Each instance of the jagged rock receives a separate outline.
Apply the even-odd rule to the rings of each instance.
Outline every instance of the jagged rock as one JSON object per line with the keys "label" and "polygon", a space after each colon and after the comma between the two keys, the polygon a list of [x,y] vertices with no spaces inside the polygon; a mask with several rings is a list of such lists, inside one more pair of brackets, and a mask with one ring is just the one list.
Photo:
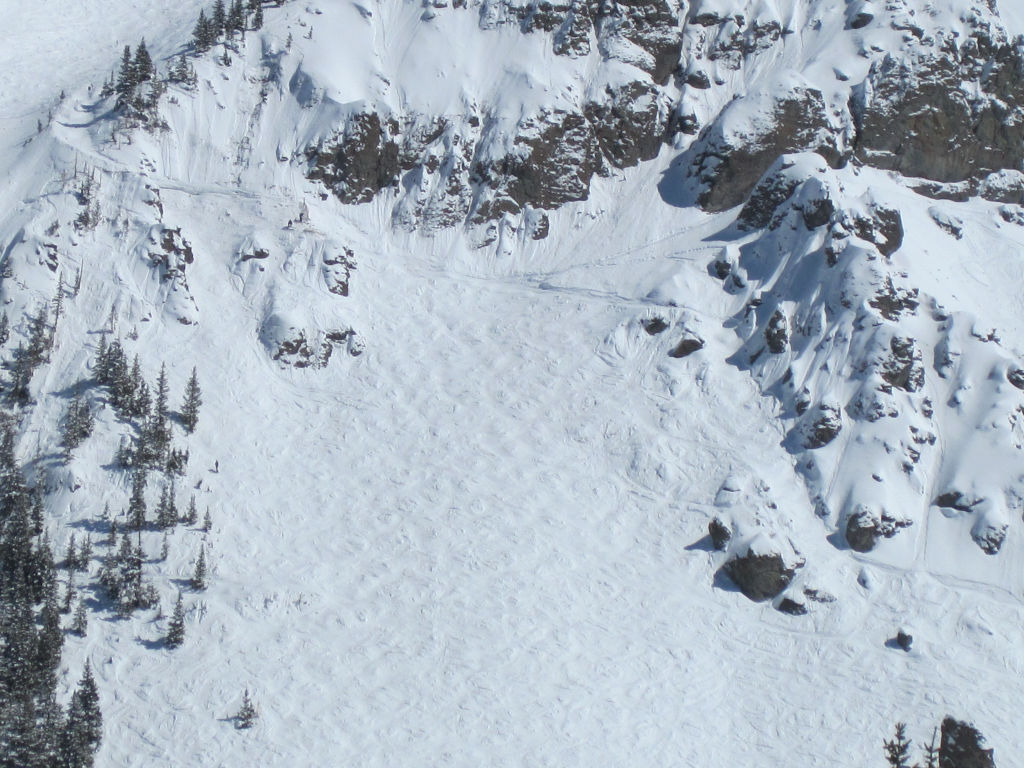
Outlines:
{"label": "jagged rock", "polygon": [[847,12],[847,18],[846,27],[849,29],[860,29],[868,25],[875,18],[875,10],[871,3],[864,0],[859,1],[851,4]]}
{"label": "jagged rock", "polygon": [[572,3],[554,37],[553,42],[553,51],[557,54],[575,58],[588,55],[591,51],[591,32],[593,28],[593,23],[586,3],[581,0]]}
{"label": "jagged rock", "polygon": [[984,749],[984,737],[974,726],[947,716],[942,722],[939,749],[939,768],[995,768],[994,753],[993,749]]}
{"label": "jagged rock", "polygon": [[682,46],[682,32],[679,25],[678,4],[662,0],[616,0],[616,2],[598,5],[595,21],[600,49],[604,57],[623,60],[647,72],[655,83],[664,84],[678,67]]}
{"label": "jagged rock", "polygon": [[702,70],[694,70],[687,74],[685,82],[690,87],[700,90],[708,90],[711,86],[711,82],[707,73]]}
{"label": "jagged rock", "polygon": [[981,520],[979,524],[972,528],[971,535],[973,541],[988,555],[998,554],[1006,539],[1008,524],[1004,523],[998,524],[988,522]]}
{"label": "jagged rock", "polygon": [[845,532],[846,541],[855,552],[868,552],[873,550],[880,538],[890,538],[894,536],[902,529],[911,525],[911,520],[897,519],[884,510],[880,512],[865,505],[858,505],[848,517]]}
{"label": "jagged rock", "polygon": [[808,612],[806,605],[790,598],[786,597],[781,600],[776,608],[779,612],[794,616],[806,615]]}
{"label": "jagged rock", "polygon": [[743,552],[727,561],[723,568],[725,572],[747,598],[756,602],[761,602],[775,598],[791,583],[797,572],[804,564],[802,560],[785,556],[763,537],[759,537],[749,544]]}
{"label": "jagged rock", "polygon": [[934,505],[963,512],[969,512],[985,499],[970,497],[960,491],[954,489],[941,494],[933,501]]}
{"label": "jagged rock", "polygon": [[702,339],[694,336],[687,336],[680,340],[668,353],[671,358],[684,358],[704,347],[704,343]]}
{"label": "jagged rock", "polygon": [[884,362],[880,371],[882,378],[892,386],[908,392],[916,392],[922,388],[924,381],[924,370],[921,351],[917,348],[913,339],[894,336],[890,341],[890,355]]}
{"label": "jagged rock", "polygon": [[787,349],[789,341],[789,332],[788,321],[785,315],[780,310],[776,310],[769,320],[764,333],[766,343],[770,352],[774,354],[779,354],[783,352]]}
{"label": "jagged rock", "polygon": [[818,406],[817,411],[805,434],[804,446],[809,449],[814,449],[822,447],[832,442],[840,432],[842,428],[842,417],[841,410],[838,406],[830,404],[822,404]]}
{"label": "jagged rock", "polygon": [[898,211],[892,208],[877,203],[871,206],[871,217],[856,216],[853,220],[853,228],[858,237],[877,246],[882,255],[889,256],[897,250],[902,245],[904,234],[901,217]]}
{"label": "jagged rock", "polygon": [[747,118],[753,106],[747,99],[737,99],[724,111],[698,149],[691,172],[705,185],[698,198],[700,205],[708,211],[722,211],[742,203],[778,156],[788,153],[810,151],[819,153],[833,164],[840,162],[841,156],[828,123],[824,100],[820,91],[804,86],[797,86],[788,90],[785,95],[756,108],[762,118],[752,122]]}
{"label": "jagged rock", "polygon": [[732,538],[732,529],[717,516],[710,521],[708,528],[713,547],[717,550],[721,551],[725,551]]}
{"label": "jagged rock", "polygon": [[1007,370],[1006,377],[1010,384],[1011,384],[1018,389],[1024,390],[1024,370],[1015,367]]}
{"label": "jagged rock", "polygon": [[397,124],[384,122],[376,112],[355,114],[349,119],[340,139],[330,147],[311,150],[309,154],[311,166],[308,176],[327,185],[343,203],[367,203],[384,188],[397,184],[399,171],[399,146],[392,137],[398,130]]}
{"label": "jagged rock", "polygon": [[1024,155],[1024,85],[1019,76],[1024,63],[1020,49],[1012,43],[983,40],[977,33],[961,45],[949,40],[941,50],[928,50],[913,61],[889,55],[873,64],[865,83],[855,91],[850,103],[857,127],[856,155],[866,164],[940,182],[956,182],[1002,169],[1019,169]]}
{"label": "jagged rock", "polygon": [[512,151],[498,160],[476,163],[472,176],[474,183],[495,190],[494,195],[477,206],[472,218],[476,222],[493,220],[505,213],[517,213],[526,205],[544,209],[554,208],[568,202],[584,200],[589,196],[590,181],[602,164],[599,145],[590,123],[579,113],[554,110],[526,118],[520,122]]}
{"label": "jagged rock", "polygon": [[345,297],[349,296],[349,285],[351,277],[351,273],[355,268],[354,252],[348,248],[344,248],[343,253],[333,257],[325,255],[323,259],[323,275],[329,291],[337,295]]}
{"label": "jagged rock", "polygon": [[653,159],[659,152],[665,132],[664,120],[659,107],[659,89],[651,83],[636,80],[615,86],[606,86],[603,99],[588,101],[583,112],[590,123],[602,151],[611,164],[618,168],[631,167],[642,161]]}
{"label": "jagged rock", "polygon": [[661,333],[669,327],[668,323],[661,317],[652,317],[642,322],[642,326],[648,335],[657,335]]}
{"label": "jagged rock", "polygon": [[964,222],[960,219],[947,212],[935,207],[930,207],[928,212],[934,223],[941,229],[959,240],[963,237]]}
{"label": "jagged rock", "polygon": [[886,275],[882,286],[869,301],[869,305],[877,309],[886,319],[894,321],[898,320],[904,312],[913,314],[919,306],[919,292],[917,288],[908,289],[896,288],[890,275]]}

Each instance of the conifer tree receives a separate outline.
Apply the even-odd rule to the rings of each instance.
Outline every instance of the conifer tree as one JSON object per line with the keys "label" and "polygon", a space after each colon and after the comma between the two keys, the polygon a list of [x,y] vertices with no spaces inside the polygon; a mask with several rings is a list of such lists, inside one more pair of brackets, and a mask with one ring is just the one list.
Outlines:
{"label": "conifer tree", "polygon": [[87,533],[85,541],[82,544],[78,556],[78,566],[77,570],[88,572],[93,550],[93,545],[91,539],[91,533]]}
{"label": "conifer tree", "polygon": [[65,567],[69,572],[77,569],[78,565],[78,553],[76,545],[76,538],[73,532],[68,543],[65,558]]}
{"label": "conifer tree", "polygon": [[88,623],[88,618],[84,600],[80,599],[77,604],[76,608],[70,628],[71,632],[80,637],[84,637],[86,635]]}
{"label": "conifer tree", "polygon": [[118,99],[119,104],[126,102],[130,97],[137,83],[134,63],[130,46],[126,45],[123,50],[122,59],[115,89]]}
{"label": "conifer tree", "polygon": [[910,741],[906,736],[906,724],[901,721],[896,724],[894,736],[891,740],[886,740],[883,744],[888,765],[892,768],[909,768],[909,757],[911,745]]}
{"label": "conifer tree", "polygon": [[6,310],[0,316],[0,346],[6,344],[9,339],[10,333],[9,319]]}
{"label": "conifer tree", "polygon": [[202,527],[202,531],[207,533],[211,531],[212,527],[212,518],[209,509],[207,509],[204,516]]}
{"label": "conifer tree", "polygon": [[211,21],[207,17],[203,9],[201,10],[195,27],[193,31],[193,44],[197,52],[201,53],[207,51],[212,46],[216,39],[216,34],[213,30]]}
{"label": "conifer tree", "polygon": [[216,0],[212,14],[212,24],[215,37],[219,36],[226,31],[226,24],[227,18],[225,6],[223,0]]}
{"label": "conifer tree", "polygon": [[102,718],[97,687],[91,671],[91,666],[87,660],[82,678],[72,697],[69,707],[67,721],[61,740],[61,765],[70,768],[88,768],[93,765],[93,758],[99,746],[102,734]]}
{"label": "conifer tree", "polygon": [[50,329],[48,308],[44,303],[30,321],[29,339],[27,353],[33,368],[48,359],[48,353],[50,345]]}
{"label": "conifer tree", "polygon": [[165,562],[169,554],[169,541],[168,536],[165,532],[162,539],[160,554],[159,553],[159,559]]}
{"label": "conifer tree", "polygon": [[167,646],[171,648],[179,647],[183,643],[185,630],[183,600],[181,593],[179,592],[168,627],[168,629],[165,640]]}
{"label": "conifer tree", "polygon": [[194,494],[190,496],[189,504],[185,516],[181,521],[187,525],[195,525],[198,521],[198,513],[196,503],[195,496]]}
{"label": "conifer tree", "polygon": [[201,546],[201,548],[190,583],[193,589],[197,591],[205,590],[207,586],[207,569],[205,553],[205,546]]}
{"label": "conifer tree", "polygon": [[249,0],[249,9],[253,14],[252,28],[255,30],[260,30],[263,25],[263,13],[262,0]]}
{"label": "conifer tree", "polygon": [[136,49],[133,62],[135,81],[136,85],[151,80],[155,73],[155,69],[144,39],[142,39]]}
{"label": "conifer tree", "polygon": [[244,692],[241,706],[236,716],[236,727],[240,729],[246,729],[252,727],[258,718],[258,712],[250,696],[247,687]]}
{"label": "conifer tree", "polygon": [[184,400],[180,413],[182,423],[186,431],[191,434],[195,429],[198,421],[199,409],[202,404],[201,392],[199,386],[196,368],[193,367],[190,377],[186,385]]}
{"label": "conifer tree", "polygon": [[146,482],[146,473],[142,470],[136,470],[133,476],[132,491],[127,512],[128,523],[127,524],[128,530],[139,531],[145,527],[146,521],[146,506],[144,494]]}

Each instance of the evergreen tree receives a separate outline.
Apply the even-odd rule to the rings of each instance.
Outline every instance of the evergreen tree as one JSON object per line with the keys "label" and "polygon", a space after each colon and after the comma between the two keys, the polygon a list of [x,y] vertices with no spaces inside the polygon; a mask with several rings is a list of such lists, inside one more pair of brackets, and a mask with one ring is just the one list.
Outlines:
{"label": "evergreen tree", "polygon": [[181,593],[179,592],[168,627],[168,629],[165,640],[167,646],[171,648],[179,647],[183,643],[185,630],[183,601]]}
{"label": "evergreen tree", "polygon": [[216,0],[212,14],[212,22],[215,38],[219,36],[226,31],[226,26],[227,18],[225,6],[223,0]]}
{"label": "evergreen tree", "polygon": [[146,482],[146,474],[142,469],[134,471],[132,489],[127,512],[128,523],[127,524],[128,530],[139,531],[145,527],[147,512],[144,493]]}
{"label": "evergreen tree", "polygon": [[40,308],[37,313],[30,321],[29,340],[26,352],[33,368],[48,360],[48,354],[50,346],[50,331],[48,307],[44,304]]}
{"label": "evergreen tree", "polygon": [[212,22],[207,18],[204,11],[200,10],[199,16],[193,32],[193,44],[196,50],[201,53],[207,51],[213,45],[216,40],[217,34],[214,30]]}
{"label": "evergreen tree", "polygon": [[66,569],[70,572],[76,570],[78,566],[78,553],[76,545],[76,538],[74,533],[72,533],[67,547],[64,564]]}
{"label": "evergreen tree", "polygon": [[252,727],[258,718],[258,712],[250,696],[247,687],[244,692],[241,706],[236,716],[236,727],[240,729],[246,729]]}
{"label": "evergreen tree", "polygon": [[190,498],[190,499],[186,514],[181,521],[187,525],[195,525],[198,521],[198,513],[194,493]]}
{"label": "evergreen tree", "polygon": [[207,586],[207,568],[205,554],[205,546],[201,546],[201,548],[190,583],[193,589],[197,591],[205,590]]}
{"label": "evergreen tree", "polygon": [[14,354],[11,384],[11,395],[17,401],[23,404],[28,403],[31,397],[29,388],[32,376],[35,368],[23,344],[19,342]]}
{"label": "evergreen tree", "polygon": [[90,563],[92,558],[93,546],[91,539],[91,534],[87,533],[85,541],[83,542],[79,551],[78,560],[78,570],[88,573]]}
{"label": "evergreen tree", "polygon": [[938,738],[938,728],[933,730],[933,736],[930,742],[925,748],[924,754],[925,762],[918,768],[938,768],[939,764],[939,752],[937,744]]}
{"label": "evergreen tree", "polygon": [[137,83],[135,68],[130,46],[126,45],[123,50],[122,59],[115,89],[118,99],[119,104],[126,102],[131,96]]}
{"label": "evergreen tree", "polygon": [[161,548],[159,558],[162,561],[166,561],[169,554],[169,540],[167,534],[165,533],[162,539]]}
{"label": "evergreen tree", "polygon": [[159,529],[166,530],[172,528],[178,523],[178,512],[175,501],[175,495],[173,483],[166,483],[161,490],[161,495],[157,509],[156,524]]}
{"label": "evergreen tree", "polygon": [[80,599],[77,605],[70,628],[71,632],[80,637],[84,637],[86,635],[88,623],[88,618],[84,600]]}
{"label": "evergreen tree", "polygon": [[201,392],[199,386],[196,368],[193,367],[190,377],[187,383],[182,407],[180,413],[182,423],[186,431],[191,434],[195,429],[198,421],[199,409],[202,404]]}
{"label": "evergreen tree", "polygon": [[910,768],[908,761],[911,747],[911,742],[906,736],[906,724],[902,722],[897,722],[893,739],[887,740],[883,744],[888,765],[892,768]]}
{"label": "evergreen tree", "polygon": [[70,768],[88,768],[93,765],[94,756],[99,746],[102,735],[102,718],[97,687],[91,671],[91,666],[87,660],[82,678],[72,697],[68,712],[67,722],[61,740],[61,765]]}
{"label": "evergreen tree", "polygon": [[208,533],[212,528],[212,517],[208,508],[205,513],[201,530]]}
{"label": "evergreen tree", "polygon": [[6,344],[9,339],[10,333],[9,319],[6,310],[0,316],[0,346]]}
{"label": "evergreen tree", "polygon": [[69,574],[68,581],[66,588],[65,597],[61,609],[61,613],[64,614],[70,613],[72,605],[77,595],[74,585],[74,573],[72,570]]}
{"label": "evergreen tree", "polygon": [[62,437],[62,444],[67,450],[69,457],[72,450],[92,434],[94,423],[94,419],[90,407],[80,394],[76,394],[69,405],[64,421]]}
{"label": "evergreen tree", "polygon": [[263,25],[263,13],[262,0],[250,0],[249,5],[249,9],[253,14],[252,28],[255,30],[261,29]]}
{"label": "evergreen tree", "polygon": [[151,80],[155,74],[155,69],[144,39],[142,39],[136,49],[133,64],[136,85]]}

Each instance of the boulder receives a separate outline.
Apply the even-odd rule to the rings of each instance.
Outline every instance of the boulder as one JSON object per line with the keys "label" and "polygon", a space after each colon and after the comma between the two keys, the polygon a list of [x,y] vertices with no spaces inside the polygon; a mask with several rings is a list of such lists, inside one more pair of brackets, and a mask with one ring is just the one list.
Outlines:
{"label": "boulder", "polygon": [[763,602],[775,598],[789,586],[799,569],[803,567],[804,562],[782,546],[762,535],[753,540],[736,555],[727,561],[723,567],[725,573],[748,599],[757,602]]}

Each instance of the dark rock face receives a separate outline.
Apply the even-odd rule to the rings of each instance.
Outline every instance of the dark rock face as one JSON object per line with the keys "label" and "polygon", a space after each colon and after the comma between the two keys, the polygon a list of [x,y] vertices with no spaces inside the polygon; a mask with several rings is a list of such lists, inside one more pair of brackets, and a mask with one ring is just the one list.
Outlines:
{"label": "dark rock face", "polygon": [[884,362],[880,373],[883,379],[892,386],[908,392],[915,392],[920,390],[924,382],[924,370],[921,351],[917,348],[913,339],[898,337],[893,337],[890,341],[890,355]]}
{"label": "dark rock face", "polygon": [[952,509],[963,512],[970,512],[972,508],[983,500],[969,497],[957,490],[952,490],[943,493],[936,497],[934,504],[937,506]]}
{"label": "dark rock face", "polygon": [[613,46],[609,45],[611,38],[621,37],[644,51],[648,55],[636,63],[649,74],[654,82],[664,84],[678,67],[682,46],[682,36],[677,11],[678,5],[662,0],[614,0],[614,2],[599,4],[596,23],[599,45],[606,56]]}
{"label": "dark rock face", "polygon": [[343,253],[333,257],[325,255],[323,261],[323,274],[329,290],[334,294],[345,297],[349,296],[349,286],[352,272],[355,268],[354,254],[351,249],[345,248]]}
{"label": "dark rock face", "polygon": [[1024,70],[1021,50],[1013,44],[995,42],[983,32],[978,31],[961,46],[948,40],[941,50],[924,53],[916,63],[888,57],[872,66],[865,85],[856,91],[850,106],[857,124],[856,156],[869,165],[942,182],[956,182],[1004,168],[1019,169],[1024,152],[1024,85],[1019,74]]}
{"label": "dark rock face", "polygon": [[666,330],[669,326],[667,322],[661,317],[654,317],[644,321],[642,324],[645,331],[648,335],[657,335]]}
{"label": "dark rock face", "polygon": [[[834,165],[841,161],[841,154],[836,147],[835,138],[827,122],[825,104],[821,93],[815,89],[804,87],[793,89],[773,104],[757,133],[727,137],[714,128],[698,151],[691,173],[697,176],[706,186],[699,196],[700,205],[708,211],[723,211],[744,202],[762,176],[781,154],[813,150]],[[719,119],[719,123],[728,119],[728,108]]]}
{"label": "dark rock face", "polygon": [[651,83],[638,80],[618,86],[606,88],[604,100],[587,102],[583,112],[592,126],[603,154],[613,166],[620,168],[635,166],[639,162],[652,159],[657,156],[664,138],[665,126],[659,110],[659,90]]}
{"label": "dark rock face", "polygon": [[341,140],[331,148],[309,153],[312,166],[308,178],[319,180],[326,184],[343,203],[367,203],[384,188],[397,184],[399,171],[399,146],[391,137],[397,130],[397,125],[386,125],[376,112],[358,113],[350,118],[344,130]]}
{"label": "dark rock face", "polygon": [[738,223],[741,228],[751,230],[762,229],[769,226],[779,206],[789,199],[800,184],[799,180],[782,172],[765,175],[756,186],[739,214]]}
{"label": "dark rock face", "polygon": [[745,555],[731,559],[724,565],[724,570],[745,596],[756,602],[762,602],[778,596],[792,581],[800,565],[789,567],[781,554],[772,554],[760,555],[749,552]]}
{"label": "dark rock face", "polygon": [[808,611],[806,605],[787,597],[781,600],[777,607],[777,611],[790,615],[797,616],[806,615]]}
{"label": "dark rock face", "polygon": [[842,419],[841,410],[835,405],[823,404],[818,407],[816,417],[809,427],[804,444],[806,448],[811,449],[819,448],[829,444],[837,437],[842,428]]}
{"label": "dark rock face", "polygon": [[1024,370],[1017,368],[1011,368],[1006,372],[1006,377],[1010,384],[1011,384],[1018,389],[1024,390]]}
{"label": "dark rock face", "polygon": [[904,234],[901,217],[898,211],[889,207],[876,204],[871,207],[871,217],[858,216],[853,221],[853,227],[858,237],[877,246],[880,253],[885,256],[889,256],[897,250],[902,245]]}
{"label": "dark rock face", "polygon": [[732,532],[731,528],[719,518],[715,517],[709,524],[708,529],[712,544],[715,549],[719,551],[724,551],[727,547],[732,538]]}
{"label": "dark rock face", "polygon": [[869,305],[879,311],[882,316],[891,321],[896,321],[905,313],[913,314],[919,305],[919,292],[917,288],[905,289],[898,289],[894,284],[891,276],[886,275],[882,286],[869,301]]}
{"label": "dark rock face", "polygon": [[591,178],[602,164],[599,146],[590,124],[578,113],[554,111],[521,121],[513,150],[496,162],[475,165],[471,179],[478,185],[496,190],[494,196],[480,204],[472,217],[479,221],[493,220],[504,213],[515,213],[527,205],[543,209],[554,208],[569,202],[587,200]]}
{"label": "dark rock face", "polygon": [[684,358],[697,351],[703,348],[704,343],[701,339],[694,337],[686,337],[679,341],[677,345],[668,353],[671,358]]}
{"label": "dark rock face", "polygon": [[853,551],[862,552],[872,551],[882,537],[889,538],[894,536],[902,529],[912,524],[908,521],[897,519],[884,511],[880,514],[868,509],[860,507],[848,517],[845,533],[847,542]]}
{"label": "dark rock face", "polygon": [[765,329],[765,340],[770,352],[774,354],[779,354],[783,352],[787,349],[789,341],[789,331],[787,318],[780,310],[776,310],[771,317]]}
{"label": "dark rock face", "polygon": [[1005,542],[1008,527],[1006,524],[998,525],[987,524],[981,523],[972,530],[971,535],[973,540],[982,550],[985,554],[992,555],[998,554],[1002,546]]}
{"label": "dark rock face", "polygon": [[983,749],[984,739],[980,732],[972,725],[947,717],[942,721],[939,751],[939,768],[995,768],[993,749]]}

